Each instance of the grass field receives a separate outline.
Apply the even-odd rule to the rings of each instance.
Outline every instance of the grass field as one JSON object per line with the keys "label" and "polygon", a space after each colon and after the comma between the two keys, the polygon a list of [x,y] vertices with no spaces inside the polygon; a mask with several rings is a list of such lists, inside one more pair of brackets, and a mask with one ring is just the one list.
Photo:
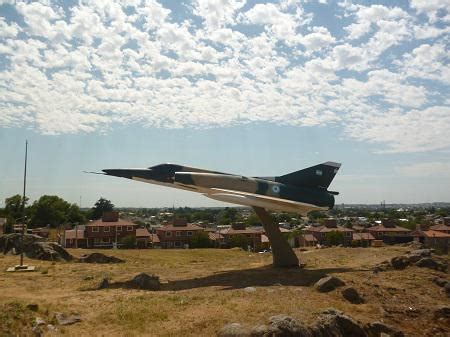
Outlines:
{"label": "grass field", "polygon": [[[37,266],[39,271],[32,273],[5,273],[6,267],[17,264],[18,256],[0,256],[0,335],[29,335],[33,318],[40,317],[52,322],[53,312],[76,313],[81,314],[82,322],[70,326],[58,327],[57,335],[76,336],[181,336],[212,336],[226,323],[239,322],[250,326],[265,322],[270,316],[281,313],[290,315],[306,323],[314,321],[319,312],[330,307],[334,307],[364,322],[380,320],[399,328],[410,336],[435,336],[437,332],[450,332],[446,323],[433,318],[433,309],[438,305],[448,304],[448,299],[439,287],[431,281],[436,276],[447,276],[442,273],[410,266],[404,271],[389,271],[375,274],[370,270],[375,264],[403,253],[407,249],[403,247],[385,247],[381,248],[335,248],[297,252],[301,261],[306,263],[306,268],[299,270],[271,269],[271,256],[267,254],[257,254],[236,250],[106,250],[101,252],[124,259],[126,263],[107,265],[103,264],[55,263],[26,259],[26,263]],[[105,276],[116,282],[127,280],[142,272],[159,275],[163,283],[162,291],[149,291],[120,288],[99,290],[89,290]],[[354,305],[344,301],[338,290],[327,294],[319,293],[311,286],[319,279],[328,274],[336,275],[359,290],[366,300],[366,304]],[[39,303],[39,312],[33,312],[25,307],[31,303]],[[69,250],[76,257],[88,252],[88,250]],[[256,292],[248,292],[243,289],[250,286],[255,287]],[[27,324],[20,324],[18,319],[22,319]]]}

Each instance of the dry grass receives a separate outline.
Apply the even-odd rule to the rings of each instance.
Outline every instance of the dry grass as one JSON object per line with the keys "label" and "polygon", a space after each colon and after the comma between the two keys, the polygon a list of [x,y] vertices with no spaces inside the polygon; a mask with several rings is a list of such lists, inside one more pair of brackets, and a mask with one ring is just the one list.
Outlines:
{"label": "dry grass", "polygon": [[[413,336],[435,336],[437,331],[445,332],[450,330],[444,321],[436,321],[432,316],[433,307],[442,304],[448,304],[448,300],[431,280],[442,273],[411,267],[403,271],[392,271],[374,274],[369,269],[376,264],[404,252],[406,248],[398,247],[378,248],[338,248],[298,252],[300,259],[308,265],[304,270],[283,270],[270,268],[271,255],[256,254],[235,250],[109,250],[101,252],[124,259],[126,263],[109,265],[69,263],[55,263],[31,260],[25,262],[38,266],[36,273],[18,274],[3,272],[7,267],[17,263],[17,257],[0,255],[0,311],[16,312],[15,317],[24,317],[28,322],[34,317],[51,317],[52,312],[78,312],[83,322],[62,328],[59,333],[68,336],[90,335],[95,336],[137,336],[141,335],[176,336],[211,336],[226,323],[239,322],[251,325],[264,322],[272,315],[281,313],[288,314],[305,322],[312,322],[320,311],[329,307],[334,307],[364,322],[381,320],[398,327]],[[164,283],[161,292],[126,289],[87,290],[104,277],[108,277],[115,281],[124,281],[141,272],[158,275]],[[367,304],[353,305],[344,301],[338,291],[325,294],[316,292],[311,286],[325,274],[337,275],[360,291],[367,300]],[[22,326],[17,324],[17,319],[8,314],[0,318],[0,334],[26,334],[30,328],[29,324]],[[39,313],[30,313],[24,306],[29,303],[40,303]],[[81,256],[87,250],[71,250],[72,255]],[[256,292],[249,293],[243,289],[249,286],[256,287]],[[87,276],[92,276],[94,280],[83,280]]]}

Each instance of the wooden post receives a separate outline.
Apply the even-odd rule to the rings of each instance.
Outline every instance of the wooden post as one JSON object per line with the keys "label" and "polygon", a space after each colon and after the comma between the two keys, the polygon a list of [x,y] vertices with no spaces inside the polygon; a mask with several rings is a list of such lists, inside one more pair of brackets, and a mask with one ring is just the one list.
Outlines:
{"label": "wooden post", "polygon": [[283,236],[277,224],[275,224],[270,215],[264,208],[257,207],[253,207],[253,208],[260,219],[263,225],[263,227],[272,247],[273,263],[273,267],[292,268],[299,267],[299,261],[294,251],[290,246],[288,242]]}

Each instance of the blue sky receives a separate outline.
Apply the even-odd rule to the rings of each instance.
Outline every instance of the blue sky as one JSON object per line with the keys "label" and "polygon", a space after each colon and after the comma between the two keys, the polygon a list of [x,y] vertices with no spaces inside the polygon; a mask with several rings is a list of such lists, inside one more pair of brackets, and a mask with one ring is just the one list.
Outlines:
{"label": "blue sky", "polygon": [[102,195],[120,206],[212,206],[221,204],[198,195],[115,178],[83,174],[83,170],[126,167],[146,167],[163,162],[178,163],[245,175],[279,175],[327,160],[342,162],[343,166],[331,187],[341,192],[336,203],[417,202],[450,201],[450,74],[449,57],[450,1],[347,2],[286,0],[278,2],[217,0],[213,1],[57,1],[25,2],[0,0],[0,186],[0,206],[5,197],[21,192],[24,139],[30,140],[29,194],[32,200],[43,194],[54,194],[89,207]]}

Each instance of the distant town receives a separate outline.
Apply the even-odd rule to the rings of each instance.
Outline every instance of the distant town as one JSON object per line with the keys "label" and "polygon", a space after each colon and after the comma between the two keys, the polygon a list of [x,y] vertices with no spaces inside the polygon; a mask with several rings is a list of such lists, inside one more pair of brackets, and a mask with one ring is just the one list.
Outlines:
{"label": "distant town", "polygon": [[[246,250],[258,252],[270,252],[270,244],[260,220],[250,208],[236,207],[214,208],[116,208],[110,200],[101,197],[91,208],[80,209],[76,204],[71,204],[56,196],[43,196],[27,207],[19,194],[5,199],[5,207],[0,210],[0,234],[26,232],[56,241],[66,248],[110,248],[133,249],[160,248],[164,249],[177,248],[226,248],[239,247]],[[327,212],[311,212],[308,216],[304,217],[289,213],[271,213],[274,219],[292,247],[315,247],[319,248],[332,246],[363,247],[420,242],[426,247],[433,248],[438,252],[448,253],[450,242],[450,203],[432,203],[408,205],[381,203],[377,205],[339,205]]]}

